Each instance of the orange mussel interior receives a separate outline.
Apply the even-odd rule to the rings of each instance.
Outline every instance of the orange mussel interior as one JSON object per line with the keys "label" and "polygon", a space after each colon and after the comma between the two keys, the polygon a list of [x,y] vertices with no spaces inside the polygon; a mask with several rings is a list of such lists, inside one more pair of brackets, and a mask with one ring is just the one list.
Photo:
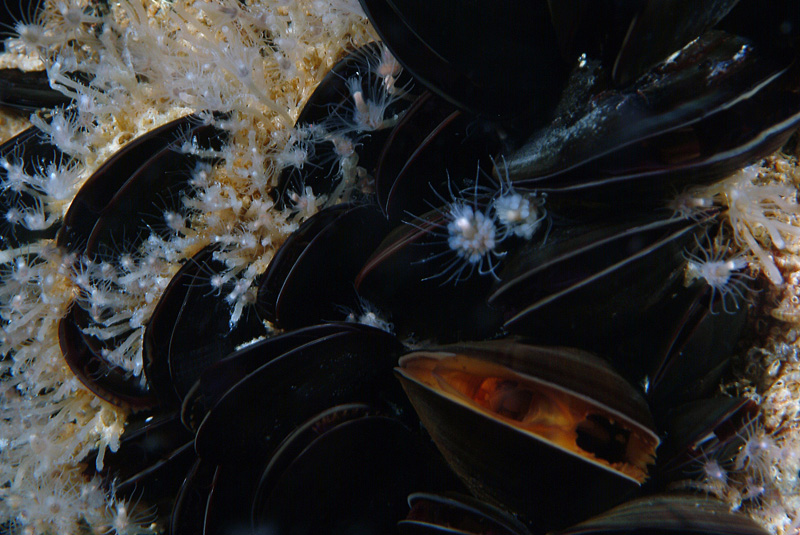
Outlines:
{"label": "orange mussel interior", "polygon": [[458,403],[578,456],[624,475],[641,483],[647,478],[647,467],[654,462],[658,438],[652,431],[625,416],[585,396],[518,372],[501,365],[462,355],[450,355],[437,357],[419,356],[401,361],[401,371],[409,377]]}

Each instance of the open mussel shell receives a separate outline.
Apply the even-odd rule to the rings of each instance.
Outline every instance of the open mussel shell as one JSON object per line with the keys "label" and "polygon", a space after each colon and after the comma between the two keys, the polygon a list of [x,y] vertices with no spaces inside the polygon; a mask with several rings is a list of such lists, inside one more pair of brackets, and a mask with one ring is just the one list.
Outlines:
{"label": "open mussel shell", "polygon": [[[382,39],[398,59],[422,84],[459,107],[490,118],[519,118],[525,116],[542,118],[547,115],[558,98],[566,78],[568,66],[560,57],[546,2],[519,2],[512,0],[473,3],[468,10],[461,5],[443,4],[427,4],[404,0],[383,1],[362,0],[361,4]],[[546,81],[539,73],[547,73]]]}
{"label": "open mussel shell", "polygon": [[401,535],[483,535],[487,534],[500,535],[529,535],[530,533],[524,524],[503,510],[469,496],[452,493],[440,495],[418,492],[409,496],[408,501],[411,510],[406,518],[398,523],[398,530]]}
{"label": "open mussel shell", "polygon": [[[415,491],[439,492],[460,485],[431,446],[396,420],[376,413],[374,409],[362,404],[333,407],[308,420],[286,439],[264,471],[253,503],[252,514],[254,532],[266,531],[299,533],[353,533],[376,534],[390,533],[406,513],[406,496]],[[315,497],[313,503],[303,506],[310,494]]]}
{"label": "open mussel shell", "polygon": [[286,329],[293,329],[328,321],[341,320],[351,311],[359,309],[359,300],[354,288],[354,281],[363,264],[388,232],[388,223],[375,205],[336,205],[319,212],[308,219],[287,239],[273,259],[263,277],[259,288],[258,307],[263,317]]}
{"label": "open mussel shell", "polygon": [[410,353],[401,358],[396,372],[423,424],[455,472],[476,496],[522,514],[535,529],[557,529],[606,509],[633,493],[647,478],[648,465],[653,463],[659,439],[652,429],[652,420],[644,399],[602,359],[575,349],[539,347],[503,340]]}
{"label": "open mussel shell", "polygon": [[[585,103],[582,109],[574,110],[564,105],[554,127],[542,129],[506,159],[509,176],[515,184],[541,191],[567,191],[574,197],[600,198],[617,206],[642,205],[643,200],[650,206],[663,202],[688,185],[711,182],[776,149],[791,135],[800,120],[800,99],[795,90],[798,78],[797,69],[766,56],[745,39],[714,31],[708,32],[627,89],[606,91],[580,97]],[[577,90],[566,92],[565,100],[575,99]]]}
{"label": "open mussel shell", "polygon": [[608,511],[603,514],[559,532],[559,535],[573,535],[637,533],[651,535],[670,533],[693,535],[767,535],[765,529],[744,514],[731,512],[727,504],[712,498],[689,495],[659,495],[633,500]]}

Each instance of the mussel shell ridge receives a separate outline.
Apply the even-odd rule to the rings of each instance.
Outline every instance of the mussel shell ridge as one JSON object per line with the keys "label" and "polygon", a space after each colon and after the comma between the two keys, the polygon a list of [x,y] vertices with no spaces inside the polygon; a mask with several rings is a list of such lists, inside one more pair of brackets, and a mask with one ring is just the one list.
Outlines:
{"label": "mussel shell ridge", "polygon": [[765,535],[765,530],[750,518],[730,511],[729,507],[724,503],[714,499],[689,495],[676,495],[662,494],[630,501],[603,514],[565,530],[559,535],[586,535],[600,533],[610,535],[620,533],[680,533],[686,535],[734,534],[741,535]]}

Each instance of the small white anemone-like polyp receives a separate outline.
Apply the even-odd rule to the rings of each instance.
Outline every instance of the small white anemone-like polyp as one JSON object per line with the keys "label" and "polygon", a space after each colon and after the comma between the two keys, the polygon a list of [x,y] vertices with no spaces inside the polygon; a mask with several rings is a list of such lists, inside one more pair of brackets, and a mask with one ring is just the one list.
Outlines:
{"label": "small white anemone-like polyp", "polygon": [[344,309],[348,314],[346,320],[348,322],[371,326],[389,333],[394,333],[394,326],[386,317],[375,305],[364,299],[359,297],[358,308],[354,310]]}
{"label": "small white anemone-like polyp", "polygon": [[24,207],[19,211],[22,217],[21,224],[29,230],[38,231],[45,230],[51,227],[56,221],[58,217],[54,215],[46,213],[44,204],[39,198],[35,198],[32,205]]}
{"label": "small white anemone-like polyp", "polygon": [[725,257],[729,246],[722,246],[714,240],[709,251],[702,247],[698,241],[698,254],[687,254],[686,275],[687,285],[701,278],[711,289],[711,298],[712,306],[717,293],[721,295],[722,307],[726,312],[730,312],[728,305],[728,295],[732,296],[733,306],[738,309],[738,300],[744,299],[747,288],[746,281],[752,280],[752,277],[741,271],[749,267],[749,262],[742,256]]}
{"label": "small white anemone-like polyp", "polygon": [[375,66],[373,70],[376,75],[383,80],[383,86],[387,93],[391,94],[396,91],[395,83],[402,70],[401,66],[395,57],[391,53],[387,47],[382,46],[380,59]]}
{"label": "small white anemone-like polyp", "polygon": [[447,226],[449,234],[448,245],[461,257],[474,264],[481,262],[484,256],[493,252],[496,245],[495,237],[496,233],[494,221],[485,214],[465,204],[457,203],[452,205],[448,214],[451,219]]}
{"label": "small white anemone-like polyp", "polygon": [[539,227],[546,214],[541,207],[542,201],[531,194],[523,195],[512,190],[505,193],[495,199],[493,205],[499,222],[507,234],[511,234],[526,239],[530,239]]}
{"label": "small white anemone-like polyp", "polygon": [[457,254],[454,259],[447,263],[441,275],[451,273],[444,283],[454,280],[458,281],[469,277],[477,267],[479,275],[490,274],[495,277],[496,260],[504,255],[496,250],[499,240],[497,234],[496,221],[492,216],[462,201],[457,201],[448,206],[447,216],[448,247]]}
{"label": "small white anemone-like polyp", "polygon": [[677,217],[693,219],[697,219],[704,211],[708,210],[714,206],[713,199],[701,197],[696,197],[690,192],[686,191],[678,195],[668,203],[667,207],[673,210],[673,217]]}
{"label": "small white anemone-like polyp", "polygon": [[28,189],[27,187],[30,181],[30,176],[24,171],[23,164],[21,159],[15,159],[11,162],[8,158],[4,157],[0,159],[0,166],[6,171],[4,179],[0,183],[0,190],[5,191],[9,190],[16,193],[19,193]]}
{"label": "small white anemone-like polyp", "polygon": [[546,194],[538,194],[534,192],[520,192],[515,189],[510,178],[506,162],[504,158],[499,162],[494,162],[494,174],[499,180],[497,190],[491,203],[502,235],[500,241],[513,235],[528,240],[536,233],[547,215],[544,205]]}
{"label": "small white anemone-like polyp", "polygon": [[353,126],[356,131],[363,132],[375,131],[392,126],[397,122],[397,116],[386,117],[388,109],[395,99],[386,91],[382,87],[365,95],[362,85],[362,81],[358,76],[347,79],[347,86],[352,98],[355,109],[353,115]]}

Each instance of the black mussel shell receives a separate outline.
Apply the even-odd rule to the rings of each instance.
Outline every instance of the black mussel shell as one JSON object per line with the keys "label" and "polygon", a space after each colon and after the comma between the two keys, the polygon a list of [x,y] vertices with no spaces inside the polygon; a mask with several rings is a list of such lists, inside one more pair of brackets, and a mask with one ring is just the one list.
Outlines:
{"label": "black mussel shell", "polygon": [[105,455],[104,483],[113,489],[118,496],[137,496],[160,508],[170,507],[196,457],[193,446],[193,437],[182,425],[177,413],[173,412],[150,416],[137,415],[128,422],[119,447],[115,452],[109,452]]}
{"label": "black mussel shell", "polygon": [[[324,125],[330,121],[332,115],[353,114],[352,94],[346,85],[349,78],[357,77],[361,79],[363,88],[368,85],[381,84],[380,73],[376,72],[377,63],[381,61],[386,48],[379,42],[371,42],[357,49],[335,64],[332,69],[328,72],[309,98],[297,119],[296,125]],[[404,76],[400,81],[396,81],[399,90],[405,90],[412,89],[408,85],[412,82],[408,76]]]}
{"label": "black mussel shell", "polygon": [[[429,446],[397,421],[377,414],[364,404],[335,407],[311,419],[289,436],[272,458],[262,477],[257,495],[253,502],[253,528],[256,532],[267,529],[295,533],[389,533],[406,512],[406,495],[417,490],[439,491],[459,485],[441,460]],[[313,504],[306,500],[309,495],[314,496]]]}
{"label": "black mussel shell", "polygon": [[565,59],[571,62],[583,54],[591,58],[602,60],[604,66],[612,75],[613,81],[617,86],[626,85],[703,33],[726,15],[739,0],[644,0],[632,2],[584,2],[580,0],[547,0],[558,37],[558,43]]}
{"label": "black mussel shell", "polygon": [[741,445],[740,439],[743,430],[757,420],[759,409],[754,400],[738,397],[716,397],[707,399],[693,401],[674,408],[663,418],[664,422],[662,428],[666,437],[659,451],[659,459],[652,485],[662,485],[666,482],[694,477],[700,468],[700,463],[708,459],[717,459],[722,465],[731,459]]}
{"label": "black mussel shell", "polygon": [[347,205],[341,204],[321,210],[305,221],[288,237],[275,254],[266,271],[260,279],[258,298],[258,309],[260,314],[269,321],[277,322],[277,304],[284,284],[292,270],[311,242],[321,233],[327,229],[351,207]]}
{"label": "black mussel shell", "polygon": [[50,86],[47,71],[24,71],[13,68],[0,69],[0,105],[24,112],[32,112],[42,108],[52,108],[69,105],[73,100]]}
{"label": "black mussel shell", "polygon": [[[171,533],[227,533],[232,526],[250,530],[251,516],[272,523],[275,505],[285,498],[286,480],[293,485],[297,462],[308,462],[310,449],[316,448],[315,458],[335,465],[337,443],[326,442],[322,447],[315,446],[327,431],[339,423],[366,417],[388,422],[392,435],[385,439],[359,427],[353,438],[346,438],[346,450],[353,441],[367,440],[377,444],[384,457],[369,454],[370,462],[363,465],[362,484],[379,486],[366,495],[383,504],[371,521],[396,523],[403,515],[406,494],[421,488],[436,491],[460,486],[429,447],[410,432],[404,422],[417,422],[390,370],[403,348],[395,338],[383,331],[358,324],[321,324],[252,343],[206,369],[185,395],[183,411],[152,417],[137,417],[123,435],[120,451],[107,457],[108,479],[117,478],[111,487],[126,497],[137,496],[137,485],[147,486],[146,499],[163,510],[176,496],[170,520]],[[359,522],[363,515],[362,502],[350,496],[351,505],[341,501],[336,508],[342,523]],[[343,496],[340,486],[333,485],[320,489],[331,503]],[[326,410],[341,401],[371,403],[363,405]],[[352,463],[366,459],[360,449],[351,450]],[[391,500],[392,515],[386,513],[386,496],[397,494]],[[395,466],[400,449],[408,463]],[[376,469],[388,477],[382,479],[372,477]],[[313,424],[300,425],[313,415]],[[271,475],[261,478],[265,466]],[[325,523],[327,515],[317,520]]]}
{"label": "black mussel shell", "polygon": [[262,315],[282,328],[293,329],[323,322],[345,319],[348,311],[359,310],[359,300],[354,287],[355,277],[371,253],[380,243],[388,231],[387,221],[374,205],[336,205],[319,212],[304,222],[286,241],[275,255],[263,277],[259,288],[258,305]]}
{"label": "black mussel shell", "polygon": [[[262,459],[249,457],[245,456],[239,458],[237,462],[217,464],[214,473],[207,499],[202,510],[202,534],[207,535],[222,535],[233,532],[248,533],[250,501],[255,491],[258,478],[258,469],[254,469],[253,464],[257,464]],[[188,529],[181,526],[182,532]]]}
{"label": "black mussel shell", "polygon": [[173,513],[172,526],[176,533],[186,533],[201,526],[205,534],[229,533],[231,529],[257,533],[264,531],[283,533],[386,533],[406,512],[405,497],[416,488],[437,492],[460,485],[427,443],[397,420],[361,403],[332,407],[314,416],[290,433],[270,457],[246,456],[230,459],[213,470],[203,461],[196,463],[186,483],[191,491],[180,496]]}
{"label": "black mussel shell", "polygon": [[[542,129],[506,159],[508,173],[514,184],[543,191],[569,191],[572,197],[601,198],[612,205],[642,208],[660,204],[688,185],[714,181],[755,159],[773,151],[788,139],[800,120],[796,68],[768,57],[745,39],[715,31],[708,32],[627,89],[580,95],[586,82],[578,75],[575,90],[569,90],[553,127]],[[581,102],[577,109],[570,107],[569,102]]]}
{"label": "black mussel shell", "polygon": [[454,493],[439,495],[418,492],[409,496],[408,501],[411,509],[407,517],[397,524],[400,535],[487,535],[530,535],[525,525],[507,512],[471,497]]}
{"label": "black mussel shell", "polygon": [[134,377],[127,371],[115,366],[103,357],[102,348],[94,338],[82,332],[80,325],[86,322],[78,317],[82,311],[75,307],[58,323],[58,339],[64,359],[72,372],[78,380],[98,397],[118,406],[139,409],[154,407],[158,404],[158,400],[140,378]]}
{"label": "black mussel shell", "polygon": [[608,511],[603,514],[559,532],[559,535],[620,534],[626,533],[657,534],[677,533],[691,535],[766,535],[766,531],[753,520],[743,514],[731,512],[728,505],[716,499],[687,495],[658,495],[631,501]]}
{"label": "black mussel shell", "polygon": [[450,465],[475,495],[523,515],[537,531],[558,528],[612,506],[632,494],[647,477],[647,465],[652,463],[659,440],[652,428],[650,413],[642,397],[605,362],[589,354],[572,349],[529,346],[510,341],[496,341],[417,352],[403,356],[396,371],[421,420]]}
{"label": "black mussel shell", "polygon": [[133,340],[129,331],[109,338],[97,336],[92,332],[102,320],[98,317],[93,317],[89,312],[75,303],[60,322],[58,331],[60,348],[67,364],[82,384],[101,398],[115,405],[136,410],[156,407],[159,403],[159,397],[141,375],[136,375],[114,363],[107,353]]}
{"label": "black mussel shell", "polygon": [[477,267],[471,266],[448,247],[445,216],[440,212],[434,211],[410,224],[400,226],[389,234],[366,262],[355,280],[356,288],[360,295],[381,310],[391,311],[391,321],[399,336],[430,340],[441,343],[492,337],[498,333],[503,320],[501,311],[486,303],[494,279],[490,276],[479,276]]}
{"label": "black mussel shell", "polygon": [[195,535],[203,532],[205,514],[209,496],[213,488],[217,469],[215,465],[197,458],[191,468],[187,473],[185,479],[176,496],[169,518],[169,534],[174,535]]}
{"label": "black mussel shell", "polygon": [[751,39],[759,46],[764,47],[772,53],[790,58],[795,56],[800,48],[800,5],[792,0],[776,0],[767,3],[756,0],[741,0],[731,12],[721,21],[719,28]]}
{"label": "black mussel shell", "polygon": [[284,473],[310,444],[335,427],[348,422],[368,417],[380,416],[380,411],[369,405],[361,403],[352,403],[332,407],[319,413],[300,425],[285,438],[270,457],[269,462],[264,469],[253,498],[252,511],[252,521],[254,526],[269,524],[264,514],[271,493]]}
{"label": "black mussel shell", "polygon": [[[190,180],[199,158],[182,150],[183,143],[189,138],[200,147],[209,147],[218,142],[220,133],[216,128],[201,123],[196,117],[187,116],[156,129],[130,142],[102,165],[83,185],[70,205],[56,240],[57,244],[67,250],[81,253],[75,264],[76,271],[85,281],[79,283],[83,292],[90,292],[89,286],[96,286],[114,295],[116,283],[102,272],[104,265],[114,272],[118,266],[100,261],[110,256],[118,263],[122,251],[135,251],[145,238],[153,233],[167,236],[176,232],[163,222],[166,211],[183,212],[183,197],[192,191]],[[87,387],[113,402],[123,403],[135,408],[146,407],[167,399],[171,387],[163,387],[158,378],[147,387],[144,381],[116,367],[103,356],[104,352],[125,346],[132,340],[130,331],[107,338],[90,334],[93,328],[103,323],[106,310],[93,303],[91,311],[79,299],[62,323],[59,332],[60,344],[67,360]],[[172,339],[165,335],[161,348],[150,345],[151,350],[169,350]],[[160,326],[175,326],[174,322],[164,321]],[[186,381],[191,385],[196,377]]]}
{"label": "black mussel shell", "polygon": [[462,5],[445,3],[425,3],[403,0],[361,0],[361,5],[383,40],[402,64],[426,87],[459,107],[492,119],[544,118],[550,113],[564,85],[569,67],[561,58],[546,1],[522,2],[511,0],[472,3],[468,8]]}
{"label": "black mussel shell", "polygon": [[730,359],[745,328],[749,306],[743,305],[729,312],[721,309],[719,302],[710,302],[710,289],[706,284],[696,283],[691,289],[680,288],[661,304],[662,313],[655,312],[656,317],[678,319],[672,323],[666,322],[662,325],[663,338],[643,331],[638,338],[649,337],[648,343],[641,339],[632,341],[630,346],[647,343],[655,345],[663,342],[663,350],[657,352],[651,369],[648,373],[649,380],[648,397],[651,407],[658,420],[671,409],[688,402],[712,396],[717,389],[723,374],[728,371]]}
{"label": "black mussel shell", "polygon": [[[505,327],[508,331],[533,338],[541,343],[577,346],[592,351],[612,360],[632,380],[638,381],[649,369],[650,363],[658,354],[646,336],[634,350],[629,344],[623,352],[619,350],[644,330],[663,327],[661,304],[683,286],[684,249],[693,243],[693,236],[702,229],[695,221],[676,219],[659,219],[657,213],[638,223],[598,223],[588,226],[575,225],[553,229],[544,245],[526,244],[507,258],[498,283],[489,298],[489,303],[505,311]],[[676,310],[674,322],[683,317],[683,310]],[[625,355],[637,362],[632,367]]]}
{"label": "black mussel shell", "polygon": [[227,392],[232,387],[267,363],[299,347],[324,339],[329,336],[349,330],[355,332],[361,328],[357,325],[346,325],[339,323],[328,323],[297,329],[286,333],[272,336],[246,345],[214,363],[202,373],[199,379],[183,399],[182,412],[182,420],[188,429],[196,430],[210,408],[214,407]]}
{"label": "black mussel shell", "polygon": [[676,51],[703,33],[723,18],[740,0],[664,0],[649,0],[644,2],[639,2],[640,6],[627,29],[620,51],[613,64],[612,77],[615,83],[621,86],[630,83]]}
{"label": "black mussel shell", "polygon": [[[74,267],[87,276],[81,290],[88,291],[86,285],[97,284],[113,294],[114,281],[105,279],[102,270],[92,272],[100,258],[119,254],[120,249],[135,250],[150,232],[174,232],[162,223],[165,210],[181,211],[183,194],[190,191],[189,177],[199,158],[181,151],[181,144],[190,137],[202,146],[217,142],[219,133],[214,127],[201,124],[196,117],[187,116],[156,129],[130,142],[102,165],[83,185],[70,205],[56,240],[57,244],[64,249],[81,253]],[[159,385],[151,390],[144,381],[115,366],[103,356],[103,352],[123,346],[132,334],[128,332],[106,339],[92,335],[90,329],[104,321],[104,309],[88,310],[76,305],[61,322],[59,332],[60,344],[66,359],[77,376],[89,389],[111,402],[137,408],[150,407],[158,402]]]}
{"label": "black mussel shell", "polygon": [[[702,400],[723,373],[746,314],[716,314],[707,289],[684,285],[685,252],[713,212],[688,220],[655,213],[682,187],[714,180],[783,143],[800,121],[795,28],[771,41],[759,33],[741,38],[709,27],[737,28],[737,0],[685,0],[585,3],[553,0],[474,2],[468,7],[400,0],[360,0],[378,32],[409,73],[389,81],[375,71],[387,57],[383,44],[369,44],[336,65],[315,91],[291,131],[282,171],[272,194],[279,210],[291,209],[308,187],[328,206],[302,223],[280,249],[258,284],[257,304],[236,323],[214,276],[225,269],[210,246],[192,257],[172,279],[143,334],[147,386],[101,357],[110,343],[90,335],[91,313],[75,306],[58,327],[62,351],[76,375],[105,400],[134,409],[160,406],[165,414],[133,417],[117,454],[107,456],[107,485],[130,497],[138,494],[164,511],[174,495],[170,533],[389,533],[397,523],[401,533],[545,533],[607,511],[561,533],[618,532],[764,535],[755,525],[707,498],[660,495],[606,510],[634,496],[683,478],[701,455],[728,456],[755,409],[743,400]],[[217,154],[223,134],[190,115],[129,142],[88,180],[71,205],[56,242],[88,263],[139,245],[146,234],[163,230],[162,213],[182,208],[194,169],[214,162],[180,148],[188,138]],[[448,244],[447,209],[434,207],[474,197],[474,207],[486,206],[495,193],[481,180],[495,166],[494,186],[547,197],[553,232],[530,241],[506,235],[489,266],[465,265]],[[375,129],[354,126],[360,101],[370,92],[384,92],[389,104]],[[398,337],[374,327],[334,321],[373,304],[395,324]],[[398,339],[460,344],[406,353]],[[2,244],[15,247],[50,235],[11,233]],[[16,103],[24,107],[53,96],[30,79],[31,100]],[[648,481],[660,440],[656,428],[668,437],[657,473]],[[7,207],[26,198],[5,188],[0,203]],[[429,494],[467,488],[476,498]],[[635,382],[649,376],[648,404]],[[256,341],[271,330],[266,321],[287,332]],[[5,96],[0,71],[0,104],[26,95]],[[45,159],[61,155],[40,143]],[[420,433],[420,421],[442,455]],[[506,154],[503,166],[491,159]]]}
{"label": "black mussel shell", "polygon": [[233,352],[238,346],[266,334],[266,329],[254,310],[246,311],[235,325],[231,326],[231,308],[222,295],[223,288],[213,285],[213,276],[227,268],[222,262],[214,259],[215,246],[208,246],[193,257],[174,275],[155,308],[145,329],[143,340],[143,354],[145,375],[153,391],[164,405],[180,403],[201,375],[209,366]]}
{"label": "black mussel shell", "polygon": [[344,324],[337,332],[299,346],[264,364],[230,387],[227,391],[208,412],[197,431],[196,450],[201,457],[218,462],[228,462],[240,455],[256,455],[271,452],[287,434],[306,419],[333,405],[354,402],[372,402],[380,404],[402,405],[402,394],[398,392],[390,371],[402,347],[392,335],[378,329],[356,324]]}
{"label": "black mussel shell", "polygon": [[455,108],[430,92],[425,92],[412,106],[393,130],[382,151],[375,177],[375,184],[378,203],[393,224],[425,213],[451,196],[453,191],[459,191],[474,184],[480,168],[489,172],[490,158],[499,152],[502,146],[500,134],[492,125]]}
{"label": "black mussel shell", "polygon": [[[409,75],[401,73],[386,74],[384,79],[380,72],[384,62],[394,63],[394,59],[380,43],[372,42],[358,49],[336,64],[319,84],[299,115],[287,148],[285,161],[279,161],[284,166],[273,194],[279,207],[290,207],[296,204],[294,196],[303,194],[306,187],[310,187],[315,195],[327,195],[331,204],[339,199],[352,200],[353,193],[364,179],[359,173],[361,168],[369,178],[374,175],[381,149],[394,125],[416,98]],[[382,117],[374,119],[374,123],[360,124],[356,119],[358,113],[354,98],[354,82],[361,92],[360,98],[382,111]],[[391,85],[386,84],[391,76]]]}
{"label": "black mussel shell", "polygon": [[86,323],[85,311],[74,306],[67,315],[60,320],[58,332],[60,348],[66,362],[73,374],[91,391],[100,398],[118,406],[137,409],[152,408],[158,404],[158,400],[141,378],[132,376],[129,372],[113,365],[103,355],[103,346],[98,340],[82,331]]}
{"label": "black mussel shell", "polygon": [[218,146],[222,133],[215,128],[204,124],[195,116],[185,116],[153,130],[129,142],[103,164],[83,185],[70,206],[57,240],[58,245],[68,250],[85,250],[90,257],[117,252],[124,245],[129,249],[135,248],[146,236],[145,229],[152,231],[164,228],[163,213],[172,207],[177,212],[182,211],[182,194],[189,191],[189,174],[200,158],[180,151],[185,140],[194,140],[201,146]]}

